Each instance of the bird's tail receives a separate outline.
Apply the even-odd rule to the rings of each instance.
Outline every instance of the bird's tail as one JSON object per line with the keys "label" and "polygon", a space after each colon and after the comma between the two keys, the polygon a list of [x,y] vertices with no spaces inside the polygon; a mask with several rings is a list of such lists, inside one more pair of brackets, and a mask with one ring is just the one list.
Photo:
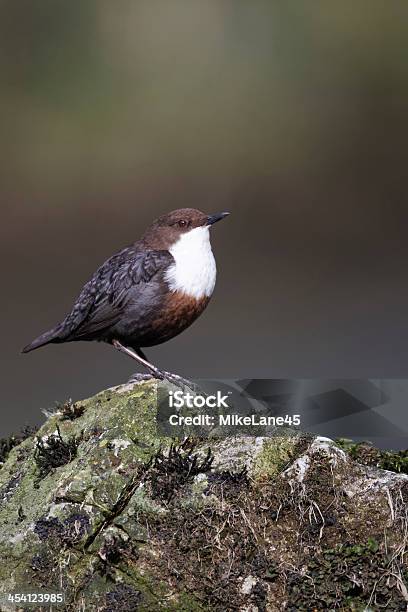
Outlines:
{"label": "bird's tail", "polygon": [[56,327],[44,333],[35,339],[27,345],[22,349],[22,353],[27,353],[42,346],[46,345],[50,343],[56,343],[62,341],[60,334],[61,325],[57,325]]}

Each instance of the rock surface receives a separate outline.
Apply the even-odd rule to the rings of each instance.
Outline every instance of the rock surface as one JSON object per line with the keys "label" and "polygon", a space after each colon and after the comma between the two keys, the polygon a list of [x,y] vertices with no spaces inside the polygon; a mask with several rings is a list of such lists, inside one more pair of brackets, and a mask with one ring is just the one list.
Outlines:
{"label": "rock surface", "polygon": [[[127,611],[215,611],[344,610],[406,610],[407,603],[408,476],[359,464],[330,440],[305,436],[262,438],[239,437],[207,440],[172,440],[158,436],[155,423],[156,387],[150,380],[105,391],[89,399],[62,407],[35,433],[13,448],[0,471],[0,593],[28,591],[64,592],[64,610]],[[3,600],[1,610],[16,610],[16,606]]]}

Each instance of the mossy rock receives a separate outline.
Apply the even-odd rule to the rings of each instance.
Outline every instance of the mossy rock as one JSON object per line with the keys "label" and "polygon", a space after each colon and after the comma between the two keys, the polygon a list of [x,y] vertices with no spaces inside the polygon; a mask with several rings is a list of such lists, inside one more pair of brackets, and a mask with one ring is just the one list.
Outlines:
{"label": "mossy rock", "polygon": [[[156,426],[156,384],[151,380],[104,391],[89,399],[60,406],[35,435],[30,435],[17,444],[10,444],[0,475],[0,592],[64,592],[63,610],[211,611],[323,609],[324,601],[350,611],[374,601],[373,592],[380,606],[386,596],[396,611],[404,606],[405,556],[401,544],[406,527],[404,509],[408,496],[407,476],[361,465],[329,440],[307,436],[258,438],[244,436],[214,440],[173,440],[159,435]],[[343,556],[367,573],[359,589],[352,587],[325,596],[320,603],[313,602],[312,592],[327,592],[331,568],[341,572]],[[317,572],[324,582],[315,590],[310,587],[309,572]],[[369,551],[370,563],[362,563],[360,551]],[[16,610],[15,605],[3,601],[1,611]]]}

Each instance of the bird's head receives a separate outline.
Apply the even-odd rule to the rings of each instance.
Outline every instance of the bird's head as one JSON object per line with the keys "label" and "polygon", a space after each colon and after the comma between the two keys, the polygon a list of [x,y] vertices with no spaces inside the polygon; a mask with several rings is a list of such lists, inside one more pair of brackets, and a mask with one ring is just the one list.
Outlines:
{"label": "bird's head", "polygon": [[143,236],[143,240],[148,247],[156,249],[164,249],[168,250],[184,236],[188,235],[193,239],[208,239],[209,231],[212,225],[229,215],[229,212],[222,212],[208,215],[197,209],[189,208],[185,208],[172,211],[156,219]]}

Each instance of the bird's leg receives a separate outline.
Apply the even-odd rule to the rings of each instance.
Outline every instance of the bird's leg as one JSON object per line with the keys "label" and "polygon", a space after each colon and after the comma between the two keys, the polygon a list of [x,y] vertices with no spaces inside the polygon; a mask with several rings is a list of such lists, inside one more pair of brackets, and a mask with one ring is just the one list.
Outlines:
{"label": "bird's leg", "polygon": [[[119,341],[114,339],[111,344],[118,350],[133,358],[149,370],[154,378],[161,380],[167,380],[175,385],[183,388],[187,387],[193,390],[196,388],[196,385],[190,381],[176,374],[161,370],[149,362],[143,352],[139,348],[135,350],[124,346]],[[141,378],[137,375],[133,375],[129,381],[132,382]],[[142,380],[146,379],[144,376]]]}
{"label": "bird's leg", "polygon": [[[143,374],[139,372],[135,372],[135,373],[131,375],[131,376],[127,382],[128,384],[142,381],[151,379],[152,374]],[[146,356],[140,348],[134,348],[136,349],[132,349],[136,352],[136,354],[147,362],[148,360]]]}
{"label": "bird's leg", "polygon": [[156,378],[162,379],[163,378],[159,369],[149,362],[147,360],[143,354],[140,350],[136,351],[132,349],[121,344],[118,340],[114,339],[111,344],[118,350],[126,354],[140,363],[150,371],[152,375]]}

